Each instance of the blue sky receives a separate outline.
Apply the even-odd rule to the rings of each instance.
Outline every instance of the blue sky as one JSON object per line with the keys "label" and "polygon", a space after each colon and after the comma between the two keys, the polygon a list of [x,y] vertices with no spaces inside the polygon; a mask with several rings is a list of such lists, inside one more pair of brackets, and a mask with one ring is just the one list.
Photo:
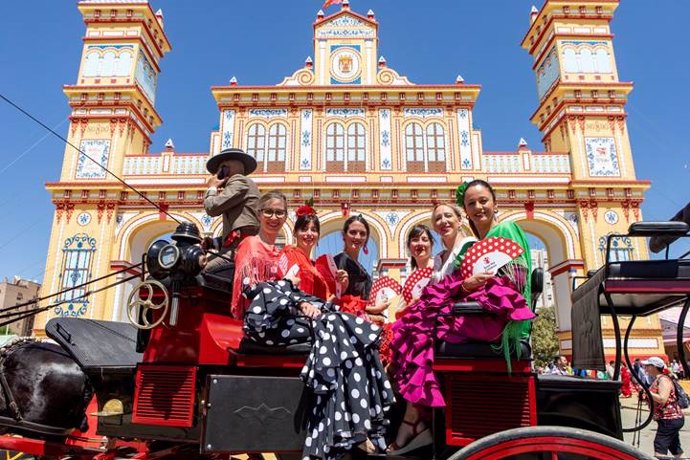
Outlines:
{"label": "blue sky", "polygon": [[[458,73],[469,83],[482,84],[482,91],[474,112],[475,125],[482,129],[485,151],[513,150],[522,136],[534,150],[543,150],[540,132],[527,120],[538,104],[531,57],[518,46],[528,26],[531,1],[515,0],[464,1],[351,0],[352,9],[363,13],[373,8],[380,23],[380,51],[392,67],[415,83],[452,83]],[[167,138],[173,137],[178,152],[208,152],[209,133],[218,123],[218,113],[209,87],[225,84],[235,74],[241,84],[276,84],[303,64],[305,58],[312,53],[312,23],[321,4],[319,0],[272,0],[194,1],[152,0],[153,9],[164,9],[165,29],[174,49],[163,60],[156,105],[165,122],[153,137],[152,151],[161,151]],[[622,1],[613,22],[614,43],[621,80],[636,83],[628,106],[628,124],[638,177],[654,182],[642,207],[647,220],[667,219],[690,200],[690,153],[686,136],[690,127],[690,92],[688,88],[690,36],[685,22],[690,15],[690,2],[677,0]],[[34,0],[11,3],[3,9],[3,26],[0,30],[0,91],[62,134],[68,131],[68,106],[61,90],[63,84],[75,84],[85,27],[74,1]],[[65,145],[0,100],[0,277],[17,275],[41,280],[54,209],[43,183],[58,180]]]}

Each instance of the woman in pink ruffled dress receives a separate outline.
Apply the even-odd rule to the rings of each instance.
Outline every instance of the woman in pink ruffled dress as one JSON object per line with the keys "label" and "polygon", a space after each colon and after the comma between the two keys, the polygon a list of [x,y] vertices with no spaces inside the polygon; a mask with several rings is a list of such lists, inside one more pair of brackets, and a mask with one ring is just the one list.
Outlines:
{"label": "woman in pink ruffled dress", "polygon": [[[466,244],[455,259],[456,270],[438,282],[427,286],[418,301],[408,307],[405,315],[393,325],[393,372],[398,391],[407,402],[405,414],[395,440],[388,449],[388,453],[401,455],[431,442],[428,416],[430,407],[443,407],[445,403],[437,380],[432,368],[434,360],[434,344],[437,339],[452,343],[477,342],[495,343],[502,348],[507,361],[511,351],[520,351],[519,343],[529,336],[529,320],[535,316],[525,300],[530,298],[531,259],[527,239],[521,228],[511,222],[498,223],[496,217],[496,197],[493,189],[486,181],[475,180],[458,187],[457,201],[466,213],[473,232],[479,240],[492,237],[510,238],[522,247],[524,253],[512,261],[509,268],[500,270],[498,275],[482,272],[464,280],[458,270],[467,248]],[[453,303],[461,300],[478,302],[488,311],[495,313],[490,316],[445,317]]]}

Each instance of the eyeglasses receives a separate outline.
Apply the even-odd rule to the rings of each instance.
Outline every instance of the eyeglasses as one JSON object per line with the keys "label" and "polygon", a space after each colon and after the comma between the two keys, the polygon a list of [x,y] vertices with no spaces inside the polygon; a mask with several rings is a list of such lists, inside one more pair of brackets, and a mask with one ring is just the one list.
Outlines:
{"label": "eyeglasses", "polygon": [[283,218],[285,217],[287,213],[285,210],[273,209],[261,209],[261,212],[264,217],[269,218],[273,217],[274,216],[277,218]]}

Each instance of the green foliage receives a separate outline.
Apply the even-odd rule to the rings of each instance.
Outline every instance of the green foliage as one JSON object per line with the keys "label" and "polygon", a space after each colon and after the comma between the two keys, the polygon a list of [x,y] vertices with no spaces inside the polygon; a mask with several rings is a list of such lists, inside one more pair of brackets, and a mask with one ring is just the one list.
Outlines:
{"label": "green foliage", "polygon": [[553,358],[559,354],[559,341],[556,335],[556,327],[555,308],[552,306],[541,308],[538,312],[538,316],[533,322],[533,326],[531,335],[533,356],[534,354],[535,367],[542,366],[546,366]]}

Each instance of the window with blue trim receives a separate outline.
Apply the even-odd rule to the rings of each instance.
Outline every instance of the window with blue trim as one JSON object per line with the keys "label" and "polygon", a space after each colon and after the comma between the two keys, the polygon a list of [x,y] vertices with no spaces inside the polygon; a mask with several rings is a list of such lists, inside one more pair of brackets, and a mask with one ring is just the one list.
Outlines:
{"label": "window with blue trim", "polygon": [[85,315],[88,309],[89,303],[87,292],[91,286],[85,286],[74,289],[70,288],[81,285],[91,280],[92,272],[93,256],[96,250],[96,240],[84,233],[75,235],[66,239],[63,248],[62,267],[60,277],[60,291],[68,290],[59,297],[60,304],[55,307],[55,314],[64,317],[79,317]]}

